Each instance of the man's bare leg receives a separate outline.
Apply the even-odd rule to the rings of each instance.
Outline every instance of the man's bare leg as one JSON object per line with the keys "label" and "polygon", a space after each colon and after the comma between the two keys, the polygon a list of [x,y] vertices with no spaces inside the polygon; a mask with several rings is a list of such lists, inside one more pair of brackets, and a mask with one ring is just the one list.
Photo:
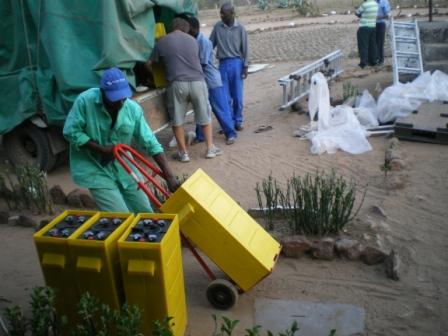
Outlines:
{"label": "man's bare leg", "polygon": [[213,147],[213,142],[212,129],[212,125],[210,122],[209,124],[203,125],[202,124],[202,128],[204,135],[205,140],[206,144],[208,150],[209,149]]}
{"label": "man's bare leg", "polygon": [[178,151],[181,153],[187,153],[185,139],[184,130],[183,126],[173,126],[172,128],[174,135],[176,139]]}

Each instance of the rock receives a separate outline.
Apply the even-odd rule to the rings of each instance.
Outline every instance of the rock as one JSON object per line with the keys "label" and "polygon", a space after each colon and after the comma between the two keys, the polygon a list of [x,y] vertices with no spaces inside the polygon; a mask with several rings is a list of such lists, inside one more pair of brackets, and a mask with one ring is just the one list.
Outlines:
{"label": "rock", "polygon": [[97,207],[96,203],[89,193],[87,192],[85,192],[80,195],[80,196],[83,207],[90,209],[93,209]]}
{"label": "rock", "polygon": [[8,222],[10,225],[24,227],[31,227],[35,228],[37,225],[36,221],[32,218],[27,216],[21,215],[17,215],[9,217]]}
{"label": "rock", "polygon": [[404,189],[406,186],[406,177],[402,176],[394,175],[392,176],[390,176],[387,181],[388,187],[390,189]]}
{"label": "rock", "polygon": [[67,196],[67,204],[71,207],[82,208],[82,202],[80,196],[80,195],[82,191],[79,189],[73,189]]}
{"label": "rock", "polygon": [[389,255],[385,258],[384,263],[386,273],[387,277],[393,280],[398,281],[399,279],[399,268],[400,270],[401,261],[398,254],[392,249]]}
{"label": "rock", "polygon": [[362,244],[358,244],[348,249],[346,253],[346,257],[348,260],[355,261],[360,259],[361,255],[365,248]]}
{"label": "rock", "polygon": [[0,224],[7,224],[8,222],[9,217],[10,217],[8,212],[6,211],[0,211]]}
{"label": "rock", "polygon": [[361,259],[365,264],[369,265],[373,265],[378,264],[384,261],[387,255],[383,252],[380,250],[373,247],[368,246],[362,251],[361,255]]}
{"label": "rock", "polygon": [[400,142],[397,138],[393,137],[395,138],[391,138],[388,142],[388,143],[387,147],[392,149],[394,148],[398,148],[400,146]]}
{"label": "rock", "polygon": [[400,171],[404,169],[405,169],[406,165],[405,161],[401,159],[392,159],[390,162],[390,167],[392,171]]}
{"label": "rock", "polygon": [[290,258],[300,258],[309,251],[311,247],[311,243],[304,236],[296,235],[297,236],[286,237],[281,240],[282,250],[282,254]]}
{"label": "rock", "polygon": [[332,238],[326,237],[328,238],[324,238],[319,241],[313,243],[311,249],[312,256],[317,259],[326,260],[333,260],[334,258],[334,247],[335,243],[333,238]]}
{"label": "rock", "polygon": [[337,254],[341,257],[345,257],[351,260],[354,260],[359,259],[361,253],[359,250],[359,242],[352,239],[342,238],[337,240],[336,241],[334,247]]}
{"label": "rock", "polygon": [[381,207],[374,205],[370,207],[370,211],[374,214],[384,218],[387,218],[387,216],[385,212]]}
{"label": "rock", "polygon": [[72,207],[81,208],[95,208],[96,204],[93,199],[88,192],[88,191],[80,189],[74,189],[74,190],[70,192],[67,196],[67,204]]}
{"label": "rock", "polygon": [[67,198],[64,192],[60,186],[58,185],[54,185],[49,191],[51,198],[54,204],[65,204],[67,200]]}
{"label": "rock", "polygon": [[386,160],[388,160],[390,162],[394,160],[400,160],[402,159],[402,155],[401,151],[397,148],[388,148],[386,151]]}

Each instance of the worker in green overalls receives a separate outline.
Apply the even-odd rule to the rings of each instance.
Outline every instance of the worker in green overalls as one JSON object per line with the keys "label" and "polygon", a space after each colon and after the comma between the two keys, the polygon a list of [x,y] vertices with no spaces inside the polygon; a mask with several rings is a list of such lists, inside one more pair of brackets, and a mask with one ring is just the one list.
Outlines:
{"label": "worker in green overalls", "polygon": [[101,79],[100,88],[91,88],[79,95],[69,113],[64,126],[63,134],[70,144],[70,167],[72,176],[76,184],[89,189],[100,210],[112,212],[152,212],[152,208],[147,196],[138,187],[135,181],[113,157],[113,146],[119,144],[131,145],[132,139],[148,154],[153,157],[163,173],[170,191],[174,192],[179,185],[168,164],[162,147],[145,120],[142,108],[134,101],[130,99],[132,92],[128,82],[123,72],[117,68],[112,68],[105,71]]}

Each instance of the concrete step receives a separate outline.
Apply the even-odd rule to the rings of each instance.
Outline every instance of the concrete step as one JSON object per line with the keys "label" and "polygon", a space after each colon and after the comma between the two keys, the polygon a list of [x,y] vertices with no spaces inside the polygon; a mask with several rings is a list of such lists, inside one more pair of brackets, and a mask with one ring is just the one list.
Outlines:
{"label": "concrete step", "polygon": [[423,60],[427,62],[436,61],[440,61],[445,60],[448,64],[448,43],[424,43],[422,46],[422,54]]}
{"label": "concrete step", "polygon": [[448,21],[432,21],[434,22],[419,21],[420,39],[421,43],[448,43]]}
{"label": "concrete step", "polygon": [[424,70],[433,72],[431,71],[439,70],[445,73],[446,74],[448,74],[448,62],[445,60],[441,61],[436,61],[428,62],[424,63]]}

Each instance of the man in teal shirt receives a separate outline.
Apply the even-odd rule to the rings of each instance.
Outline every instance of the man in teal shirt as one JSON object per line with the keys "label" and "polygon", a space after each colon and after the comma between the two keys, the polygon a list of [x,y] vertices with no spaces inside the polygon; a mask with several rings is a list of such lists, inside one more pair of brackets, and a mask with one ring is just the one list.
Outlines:
{"label": "man in teal shirt", "polygon": [[376,24],[378,9],[378,3],[374,0],[364,0],[360,7],[355,11],[355,15],[360,18],[360,24],[357,32],[358,50],[359,50],[360,62],[359,66],[363,68],[368,65],[373,66],[378,64],[378,59],[376,47]]}
{"label": "man in teal shirt", "polygon": [[153,158],[162,171],[170,190],[174,191],[179,185],[168,165],[163,149],[145,120],[142,108],[134,101],[130,99],[132,93],[125,75],[117,68],[112,68],[105,71],[101,79],[100,88],[92,88],[80,94],[69,113],[64,127],[63,134],[70,144],[70,165],[72,177],[77,184],[90,190],[100,210],[112,212],[152,212],[148,197],[140,190],[133,179],[113,157],[113,146],[119,144],[125,144],[130,145],[134,139],[138,146]]}

